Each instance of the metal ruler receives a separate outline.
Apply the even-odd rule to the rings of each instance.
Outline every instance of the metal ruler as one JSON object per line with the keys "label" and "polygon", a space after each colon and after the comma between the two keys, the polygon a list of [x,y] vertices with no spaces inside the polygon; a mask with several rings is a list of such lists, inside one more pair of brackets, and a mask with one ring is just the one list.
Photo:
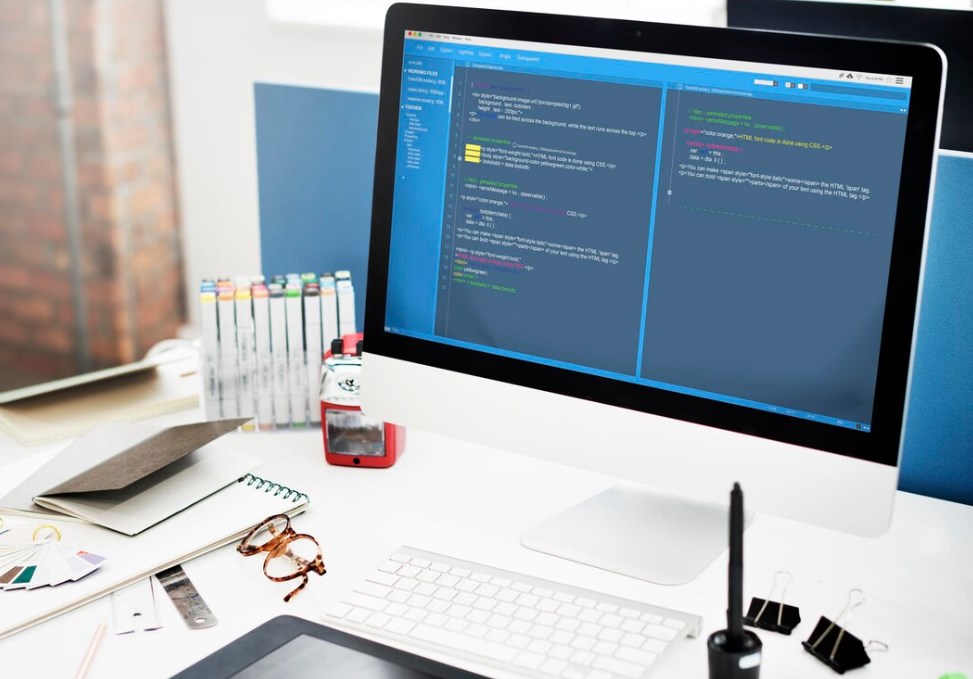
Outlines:
{"label": "metal ruler", "polygon": [[217,624],[217,620],[181,566],[178,565],[160,572],[155,576],[174,604],[188,626],[192,629],[198,629],[210,627]]}

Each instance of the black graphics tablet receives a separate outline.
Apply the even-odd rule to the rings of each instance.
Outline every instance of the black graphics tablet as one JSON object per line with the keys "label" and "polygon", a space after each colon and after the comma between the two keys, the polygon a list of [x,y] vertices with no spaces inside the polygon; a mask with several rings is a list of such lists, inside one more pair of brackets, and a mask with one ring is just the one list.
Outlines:
{"label": "black graphics tablet", "polygon": [[283,677],[290,679],[314,679],[332,677],[372,679],[474,679],[481,676],[362,638],[301,618],[290,616],[279,616],[263,624],[176,675],[174,679],[275,679]]}

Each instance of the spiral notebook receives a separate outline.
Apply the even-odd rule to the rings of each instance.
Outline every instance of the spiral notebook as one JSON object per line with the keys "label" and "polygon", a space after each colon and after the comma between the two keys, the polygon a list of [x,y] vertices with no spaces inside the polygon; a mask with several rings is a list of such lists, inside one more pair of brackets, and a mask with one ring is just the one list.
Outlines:
{"label": "spiral notebook", "polygon": [[134,537],[66,517],[35,518],[10,515],[4,517],[8,526],[53,523],[61,530],[63,540],[71,544],[84,545],[107,558],[98,570],[80,580],[55,587],[0,592],[0,640],[167,568],[190,560],[216,548],[242,539],[249,530],[268,516],[282,513],[293,517],[306,509],[309,499],[306,494],[270,479],[272,473],[261,468],[251,473],[146,531]]}

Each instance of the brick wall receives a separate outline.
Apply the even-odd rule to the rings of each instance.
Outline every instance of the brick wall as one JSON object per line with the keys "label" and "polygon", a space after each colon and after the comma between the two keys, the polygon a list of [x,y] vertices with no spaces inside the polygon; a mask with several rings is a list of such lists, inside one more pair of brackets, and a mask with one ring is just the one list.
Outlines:
{"label": "brick wall", "polygon": [[[76,161],[70,170],[77,181],[77,208],[80,221],[80,271],[86,303],[82,326],[87,335],[89,367],[95,368],[138,359],[158,340],[174,336],[184,317],[181,268],[161,0],[63,0],[73,104],[70,112]],[[78,372],[79,360],[72,283],[73,260],[69,242],[55,93],[56,85],[49,3],[44,0],[1,0],[0,5],[0,390],[27,372],[53,378]]]}

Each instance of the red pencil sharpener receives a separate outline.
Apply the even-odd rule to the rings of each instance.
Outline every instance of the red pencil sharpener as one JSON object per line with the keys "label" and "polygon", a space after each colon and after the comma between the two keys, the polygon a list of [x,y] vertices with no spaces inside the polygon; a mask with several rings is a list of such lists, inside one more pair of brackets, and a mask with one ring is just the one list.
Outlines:
{"label": "red pencil sharpener", "polygon": [[362,414],[360,406],[360,385],[362,342],[363,333],[348,334],[333,341],[330,350],[324,355],[321,394],[321,418],[326,462],[334,465],[382,468],[392,466],[405,448],[405,431],[403,427],[374,419]]}

